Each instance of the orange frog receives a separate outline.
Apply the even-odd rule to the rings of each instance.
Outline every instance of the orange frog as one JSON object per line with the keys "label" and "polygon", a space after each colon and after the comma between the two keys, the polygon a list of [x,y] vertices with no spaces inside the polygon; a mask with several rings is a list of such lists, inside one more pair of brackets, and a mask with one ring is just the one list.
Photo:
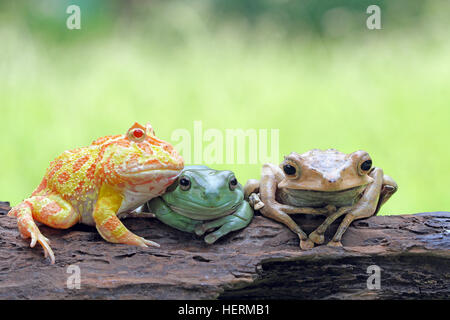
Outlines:
{"label": "orange frog", "polygon": [[125,135],[106,136],[98,139],[89,146],[67,151],[51,162],[41,183],[30,197],[11,209],[8,215],[17,217],[18,228],[23,238],[31,238],[30,248],[39,242],[43,248],[45,256],[50,258],[52,265],[55,261],[53,252],[49,245],[49,240],[41,234],[34,220],[54,228],[65,229],[79,223],[95,226],[102,237],[109,242],[141,246],[145,247],[149,245],[160,246],[156,243],[131,233],[118,218],[126,217],[133,210],[147,201],[164,193],[166,189],[178,177],[184,166],[183,159],[170,144],[157,138],[150,124],[145,126],[135,123]]}

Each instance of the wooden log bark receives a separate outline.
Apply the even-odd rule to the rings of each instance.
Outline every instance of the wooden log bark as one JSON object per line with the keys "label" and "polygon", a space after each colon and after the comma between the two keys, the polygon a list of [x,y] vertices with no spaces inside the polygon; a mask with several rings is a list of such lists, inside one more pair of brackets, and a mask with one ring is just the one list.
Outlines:
{"label": "wooden log bark", "polygon": [[[108,243],[102,239],[95,229],[80,225],[68,230],[56,230],[40,225],[41,232],[49,238],[56,257],[56,264],[52,265],[43,256],[43,252],[39,245],[33,249],[29,248],[29,240],[22,239],[18,233],[15,218],[0,214],[0,299],[446,299],[450,298],[450,212],[434,212],[408,215],[376,216],[368,219],[355,221],[343,237],[344,248],[336,248],[323,245],[308,251],[301,251],[298,246],[298,238],[284,226],[257,214],[248,228],[228,235],[213,245],[208,245],[199,237],[173,229],[154,219],[127,219],[123,223],[135,233],[160,243],[161,248],[142,248]],[[381,289],[367,289],[367,267],[375,264],[381,268]],[[319,217],[311,217],[300,215],[294,218],[307,232],[311,232],[323,220]],[[68,289],[67,281],[71,274],[66,272],[71,264],[80,267],[80,289]],[[0,213],[4,214],[10,209],[7,203],[0,203]],[[327,240],[335,233],[339,220],[326,234]]]}

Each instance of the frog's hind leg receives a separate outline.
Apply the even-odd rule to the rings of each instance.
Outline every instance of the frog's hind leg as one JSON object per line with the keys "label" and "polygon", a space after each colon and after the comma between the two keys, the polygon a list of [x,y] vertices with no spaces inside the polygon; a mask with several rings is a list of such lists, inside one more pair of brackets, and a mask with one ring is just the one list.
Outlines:
{"label": "frog's hind leg", "polygon": [[243,202],[234,214],[230,215],[208,222],[202,224],[197,227],[195,231],[197,235],[203,235],[207,230],[219,227],[219,229],[207,235],[204,239],[206,243],[211,244],[230,232],[242,229],[249,225],[253,217],[253,211],[249,204],[245,200]]}
{"label": "frog's hind leg", "polygon": [[34,196],[26,200],[11,210],[7,215],[17,217],[18,228],[23,238],[31,238],[30,247],[34,247],[37,242],[43,247],[45,256],[50,258],[52,264],[55,264],[55,259],[54,254],[49,244],[49,240],[42,235],[34,220],[38,221],[53,228],[65,229],[70,227],[77,223],[80,219],[79,214],[75,212],[70,204],[56,195],[50,195],[48,196]]}
{"label": "frog's hind leg", "polygon": [[382,189],[384,176],[383,174],[383,170],[379,168],[374,168],[370,174],[374,181],[367,187],[358,203],[350,209],[339,226],[332,240],[327,245],[334,246],[342,246],[341,239],[343,235],[351,223],[355,220],[369,217],[375,214],[376,210],[379,205],[380,193]]}

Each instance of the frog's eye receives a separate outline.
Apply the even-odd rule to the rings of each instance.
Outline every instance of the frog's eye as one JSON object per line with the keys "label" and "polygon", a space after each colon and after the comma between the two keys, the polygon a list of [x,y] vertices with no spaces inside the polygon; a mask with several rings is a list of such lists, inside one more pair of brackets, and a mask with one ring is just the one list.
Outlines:
{"label": "frog's eye", "polygon": [[181,177],[178,182],[181,190],[186,191],[190,189],[191,183],[190,179],[187,177]]}
{"label": "frog's eye", "polygon": [[237,179],[233,176],[230,180],[229,182],[229,186],[230,190],[235,190],[238,185],[238,183]]}
{"label": "frog's eye", "polygon": [[285,159],[285,160],[280,166],[284,173],[286,177],[287,178],[291,179],[295,179],[299,177],[300,175],[300,169],[296,163],[289,159]]}
{"label": "frog's eye", "polygon": [[145,132],[143,129],[139,128],[132,128],[128,133],[129,138],[134,141],[136,142],[140,142],[144,140],[146,136]]}
{"label": "frog's eye", "polygon": [[283,167],[283,170],[285,174],[289,176],[293,176],[295,175],[297,171],[295,167],[289,164],[285,164]]}
{"label": "frog's eye", "polygon": [[363,162],[360,167],[362,169],[360,170],[367,171],[371,168],[372,164],[372,161],[371,160],[367,160]]}
{"label": "frog's eye", "polygon": [[358,173],[361,175],[367,174],[367,173],[372,167],[372,160],[367,156],[368,157],[364,157],[359,161],[358,168]]}

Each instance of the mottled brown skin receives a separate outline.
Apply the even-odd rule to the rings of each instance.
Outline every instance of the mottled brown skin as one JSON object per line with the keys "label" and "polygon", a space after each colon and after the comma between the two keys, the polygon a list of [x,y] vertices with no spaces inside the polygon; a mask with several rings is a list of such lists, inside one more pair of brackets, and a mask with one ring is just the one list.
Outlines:
{"label": "mottled brown skin", "polygon": [[[301,155],[293,152],[286,157],[279,167],[272,164],[263,165],[260,181],[254,180],[249,180],[244,188],[246,196],[263,215],[285,224],[300,237],[300,247],[305,250],[324,242],[324,234],[328,227],[340,216],[345,216],[332,240],[327,244],[331,246],[341,246],[341,237],[353,220],[369,217],[376,214],[382,206],[397,189],[397,185],[393,179],[383,173],[383,169],[371,166],[372,161],[368,153],[364,151],[357,151],[350,154],[345,154],[333,149],[323,150],[314,149]],[[293,220],[289,215],[298,213],[321,215],[326,215],[325,221],[308,236]]]}

